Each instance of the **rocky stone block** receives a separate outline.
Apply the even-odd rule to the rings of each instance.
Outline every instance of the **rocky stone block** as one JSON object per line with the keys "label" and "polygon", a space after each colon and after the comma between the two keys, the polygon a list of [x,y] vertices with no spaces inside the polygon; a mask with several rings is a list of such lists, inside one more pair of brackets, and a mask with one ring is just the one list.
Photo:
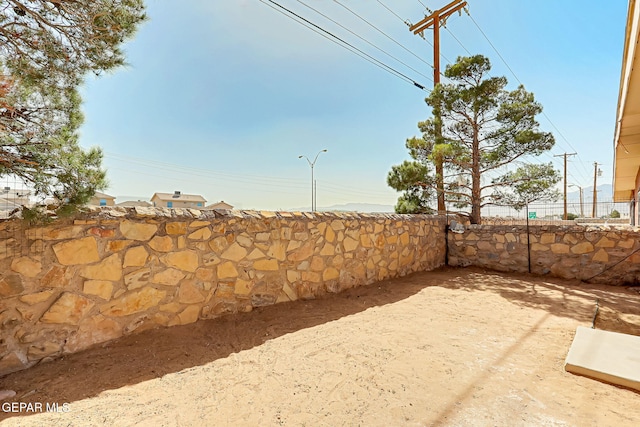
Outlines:
{"label": "rocky stone block", "polygon": [[41,317],[40,322],[46,323],[63,324],[78,325],[80,321],[94,306],[94,302],[87,298],[79,295],[68,292],[64,292]]}
{"label": "rocky stone block", "polygon": [[277,260],[275,259],[262,259],[254,262],[253,266],[255,270],[262,271],[275,271],[279,270],[279,264]]}
{"label": "rocky stone block", "polygon": [[593,257],[592,260],[594,262],[608,263],[609,261],[609,255],[605,249],[599,249]]}
{"label": "rocky stone block", "polygon": [[272,243],[266,253],[268,257],[274,258],[279,261],[284,261],[286,258],[286,249],[287,243],[279,240],[272,242]]}
{"label": "rocky stone block", "polygon": [[83,289],[83,293],[91,295],[95,295],[105,300],[110,301],[113,290],[113,284],[111,281],[95,280],[88,280],[84,282]]}
{"label": "rocky stone block", "polygon": [[43,291],[22,296],[19,298],[21,302],[23,302],[29,305],[35,305],[46,301],[53,296],[55,292],[52,290],[46,290],[48,291]]}
{"label": "rocky stone block", "polygon": [[277,295],[269,294],[264,294],[259,293],[251,295],[250,299],[252,307],[258,307],[267,306],[275,304],[277,299]]}
{"label": "rocky stone block", "polygon": [[0,297],[4,298],[13,296],[21,294],[24,290],[21,277],[15,274],[9,274],[7,275],[0,276]]}
{"label": "rocky stone block", "polygon": [[173,320],[168,323],[168,326],[185,325],[193,323],[197,321],[199,317],[201,308],[199,306],[193,305],[186,308],[173,319]]}
{"label": "rocky stone block", "polygon": [[100,258],[98,252],[97,241],[93,236],[80,239],[63,242],[53,245],[53,250],[59,263],[63,265],[80,265],[93,263],[99,261]]}
{"label": "rocky stone block", "polygon": [[237,262],[245,258],[247,254],[247,250],[242,246],[237,243],[234,243],[226,249],[221,255],[221,258],[232,261]]}
{"label": "rocky stone block", "polygon": [[229,246],[229,244],[227,240],[224,236],[219,236],[210,241],[209,244],[210,247],[213,252],[220,254]]}
{"label": "rocky stone block", "polygon": [[60,343],[47,341],[49,342],[43,342],[29,347],[27,352],[27,356],[30,361],[36,361],[49,356],[54,356],[60,354],[62,350],[62,347]]}
{"label": "rocky stone block", "polygon": [[186,222],[167,222],[165,225],[165,229],[167,234],[172,235],[182,235],[186,234],[187,230],[187,226]]}
{"label": "rocky stone block", "polygon": [[17,371],[21,370],[29,366],[29,363],[26,357],[17,351],[13,351],[0,359],[0,375],[8,374]]}
{"label": "rocky stone block", "polygon": [[562,243],[553,243],[555,244],[551,244],[550,248],[553,254],[568,254],[570,251],[570,246],[566,244]]}
{"label": "rocky stone block", "polygon": [[119,323],[100,314],[86,319],[81,322],[77,331],[71,334],[64,347],[64,351],[68,353],[73,353],[84,349],[96,344],[110,341],[121,337],[123,332],[122,327]]}
{"label": "rocky stone block", "polygon": [[230,261],[217,265],[217,271],[216,271],[218,279],[222,280],[227,279],[233,279],[238,277],[238,272],[234,263]]}
{"label": "rocky stone block", "polygon": [[200,290],[195,284],[193,280],[185,280],[181,282],[178,293],[178,302],[182,304],[194,304],[199,303],[204,301],[205,299]]}
{"label": "rocky stone block", "polygon": [[36,277],[40,273],[42,269],[42,265],[40,261],[27,257],[17,257],[19,258],[14,258],[11,264],[11,269],[16,272],[23,276],[31,278]]}
{"label": "rocky stone block", "polygon": [[324,270],[322,274],[322,279],[325,281],[334,280],[339,278],[340,277],[340,273],[336,268],[330,267]]}
{"label": "rocky stone block", "polygon": [[160,272],[153,275],[151,282],[155,284],[163,285],[168,286],[175,286],[185,277],[185,273],[179,270],[173,268],[169,268],[165,270]]}
{"label": "rocky stone block", "polygon": [[122,250],[134,243],[134,241],[128,240],[112,240],[107,243],[107,251],[112,252],[117,252]]}
{"label": "rocky stone block", "polygon": [[589,242],[583,242],[573,246],[570,251],[574,254],[584,254],[589,253],[594,251],[594,246]]}
{"label": "rocky stone block", "polygon": [[195,251],[189,250],[183,250],[185,251],[173,252],[168,254],[164,256],[163,261],[167,266],[176,268],[184,271],[191,272],[195,272],[199,265],[198,255]]}
{"label": "rocky stone block", "polygon": [[158,231],[158,226],[154,224],[149,224],[124,220],[120,224],[120,230],[122,234],[126,239],[140,241],[147,241]]}
{"label": "rocky stone block", "polygon": [[613,240],[609,239],[606,237],[601,237],[603,238],[599,239],[595,245],[595,247],[600,248],[612,248],[616,246],[616,242]]}
{"label": "rocky stone block", "polygon": [[103,315],[108,316],[121,317],[136,313],[142,312],[158,305],[163,300],[166,295],[166,291],[161,291],[149,286],[140,290],[128,294],[101,307],[100,311]]}
{"label": "rocky stone block", "polygon": [[290,301],[294,301],[298,299],[298,297],[295,291],[292,286],[288,283],[285,282],[283,285],[282,290],[287,296]]}
{"label": "rocky stone block", "polygon": [[141,246],[137,246],[128,250],[125,254],[123,264],[124,268],[136,266],[141,267],[146,264],[149,257],[149,254],[145,247]]}
{"label": "rocky stone block", "polygon": [[122,266],[119,255],[117,253],[108,257],[98,264],[84,267],[80,273],[81,276],[88,279],[100,280],[117,281],[121,279],[122,275]]}
{"label": "rocky stone block", "polygon": [[168,253],[174,250],[174,245],[173,240],[171,236],[154,236],[149,242],[149,247],[158,252]]}
{"label": "rocky stone block", "polygon": [[195,231],[188,235],[188,239],[193,240],[208,240],[212,235],[212,234],[211,230],[207,227],[203,227]]}
{"label": "rocky stone block", "polygon": [[102,238],[109,238],[114,237],[116,233],[115,229],[103,227],[92,227],[86,232],[89,234]]}

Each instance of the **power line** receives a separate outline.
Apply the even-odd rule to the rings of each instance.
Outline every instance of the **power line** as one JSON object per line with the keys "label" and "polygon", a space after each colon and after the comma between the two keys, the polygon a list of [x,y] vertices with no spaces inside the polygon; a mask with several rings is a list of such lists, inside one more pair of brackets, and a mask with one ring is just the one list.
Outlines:
{"label": "power line", "polygon": [[336,3],[342,7],[361,20],[399,46],[403,49],[411,54],[427,65],[433,68],[433,65],[429,63],[396,40],[394,39],[379,28],[358,14],[348,7],[341,3],[337,0],[332,0]]}
{"label": "power line", "polygon": [[[163,175],[148,173],[140,171],[132,170],[130,168],[112,167],[108,170],[116,170],[124,172],[129,173],[135,174],[147,177],[162,178],[167,178],[167,176]],[[270,185],[266,188],[260,189],[261,193],[265,192],[278,194],[301,195],[306,192],[306,187],[305,189],[299,188],[301,189],[297,192],[286,191],[280,188],[274,189]],[[172,182],[177,181],[188,183],[193,183],[192,179],[176,177],[171,177]],[[244,183],[246,185],[238,185],[237,188],[245,189],[250,190],[255,190],[254,184]]]}
{"label": "power line", "polygon": [[444,27],[449,34],[453,37],[464,50],[471,56],[473,55],[462,43],[446,25],[444,25]]}
{"label": "power line", "polygon": [[357,51],[361,57],[365,57],[371,62],[390,73],[412,84],[422,90],[428,91],[424,85],[418,83],[414,80],[399,71],[377,59],[323,28],[287,8],[272,0],[258,0],[267,6],[271,6],[267,2],[271,3],[281,9],[287,12],[288,14],[281,12],[282,13],[299,23],[302,23],[292,17],[294,17],[310,25],[326,34],[341,43],[343,47],[348,46],[352,52]]}
{"label": "power line", "polygon": [[426,75],[384,50],[348,28],[338,22],[325,14],[312,7],[300,0],[295,0],[297,1],[306,7],[312,10],[335,24],[339,26],[347,31],[388,56],[420,75],[432,81],[432,78]]}
{"label": "power line", "polygon": [[[465,8],[465,11],[469,17],[487,41],[511,73],[520,84],[524,86],[524,85],[507,62],[494,45],[490,40],[486,34],[472,16],[467,8]],[[577,151],[555,124],[549,117],[543,109],[542,114],[544,116],[554,129],[573,151],[577,152]],[[585,172],[588,176],[588,172],[579,154],[577,155],[581,162],[580,162]]]}
{"label": "power line", "polygon": [[379,0],[376,0],[378,3],[395,16],[400,20],[407,25],[411,25],[409,21],[404,19],[399,15]]}
{"label": "power line", "polygon": [[268,181],[283,181],[281,182],[274,182],[271,184],[284,185],[290,185],[290,178],[265,176],[242,174],[232,174],[217,172],[207,169],[181,165],[143,158],[138,158],[109,152],[105,152],[106,157],[125,162],[147,166],[163,170],[195,174],[204,174],[222,179],[232,179],[236,181],[249,179],[252,184],[256,180],[261,182]]}
{"label": "power line", "polygon": [[[306,191],[307,184],[295,181],[290,178],[243,174],[232,174],[214,171],[207,169],[170,163],[142,158],[127,156],[106,151],[105,156],[111,159],[153,169],[154,172],[162,171],[189,176],[213,179],[241,184],[239,188],[253,189],[257,186],[266,187],[259,191],[280,192],[286,194],[300,194],[285,190]],[[332,194],[341,194],[347,197],[351,195],[374,197],[389,197],[387,193],[381,191],[367,190],[345,187],[344,183],[322,180],[317,186],[330,190]],[[166,178],[168,175],[159,175],[130,168],[109,167],[109,169],[122,170],[145,176],[153,177]],[[192,181],[172,175],[172,179],[188,182]],[[281,191],[273,190],[273,187],[281,188]]]}

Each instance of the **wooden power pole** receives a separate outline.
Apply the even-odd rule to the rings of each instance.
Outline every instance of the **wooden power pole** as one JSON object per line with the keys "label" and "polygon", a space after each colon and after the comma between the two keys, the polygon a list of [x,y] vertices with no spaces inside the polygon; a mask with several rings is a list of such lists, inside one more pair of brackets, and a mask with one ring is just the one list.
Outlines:
{"label": "wooden power pole", "polygon": [[[434,40],[433,44],[434,48],[434,87],[440,83],[440,43],[439,30],[441,25],[445,22],[447,17],[466,6],[468,2],[461,0],[455,0],[440,9],[435,11],[417,23],[410,26],[409,30],[416,34],[421,34],[428,28],[433,27],[434,35]],[[443,215],[446,211],[445,204],[444,181],[444,169],[442,159],[435,158],[436,168],[436,179],[437,193],[438,213]],[[440,106],[433,109],[437,120],[436,131],[436,145],[440,142],[442,134],[440,115]]]}
{"label": "wooden power pole", "polygon": [[561,155],[556,155],[553,157],[564,157],[564,212],[563,219],[567,221],[567,184],[567,157],[576,155],[577,153],[565,153]]}

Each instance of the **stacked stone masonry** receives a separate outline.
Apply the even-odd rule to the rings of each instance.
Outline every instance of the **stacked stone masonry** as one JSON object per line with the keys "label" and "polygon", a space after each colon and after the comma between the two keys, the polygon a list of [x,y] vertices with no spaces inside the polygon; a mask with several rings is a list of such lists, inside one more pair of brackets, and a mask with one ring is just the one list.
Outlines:
{"label": "stacked stone masonry", "polygon": [[71,219],[39,227],[27,227],[19,220],[0,221],[0,375],[28,367],[44,359],[50,359],[133,333],[162,326],[182,325],[231,313],[251,311],[255,307],[313,297],[415,272],[435,269],[445,263],[445,223],[443,218],[423,215],[308,213],[235,211],[206,211],[154,208],[100,208]]}
{"label": "stacked stone masonry", "polygon": [[506,272],[528,272],[530,255],[532,273],[542,275],[549,274],[556,277],[614,285],[635,285],[640,283],[640,232],[629,227],[591,226],[531,226],[528,234],[526,226],[468,225],[463,233],[449,233],[449,266],[476,266]]}

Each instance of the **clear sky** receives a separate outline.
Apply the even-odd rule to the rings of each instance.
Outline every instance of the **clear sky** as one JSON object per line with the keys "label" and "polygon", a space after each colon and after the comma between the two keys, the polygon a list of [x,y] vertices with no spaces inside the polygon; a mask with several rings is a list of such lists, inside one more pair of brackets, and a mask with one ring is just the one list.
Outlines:
{"label": "clear sky", "polygon": [[[155,191],[201,194],[210,202],[223,200],[243,209],[287,209],[311,206],[310,165],[298,155],[313,157],[323,148],[315,167],[318,207],[354,202],[394,205],[398,195],[385,184],[391,166],[409,158],[404,141],[418,132],[417,123],[430,115],[423,90],[367,61],[264,4],[269,0],[147,0],[149,19],[125,47],[129,66],[97,79],[90,78],[83,88],[85,122],[81,129],[81,144],[102,146],[110,185],[106,192],[122,200],[150,198]],[[556,154],[578,152],[569,162],[569,182],[586,187],[593,184],[594,161],[600,162],[603,173],[598,184],[612,182],[614,129],[628,1],[580,0],[468,0],[471,17],[453,15],[441,31],[442,66],[469,52],[489,56],[493,65],[492,76],[505,75],[514,89],[519,81],[542,103],[546,116],[539,117],[541,128],[556,135],[556,147],[538,161],[553,161],[560,170],[563,162]],[[444,6],[449,0],[274,0],[426,87],[432,88],[432,31],[425,33],[426,41],[412,34],[402,20],[416,22],[425,16],[425,4],[433,10]],[[507,67],[476,25],[474,19],[506,62]]]}

